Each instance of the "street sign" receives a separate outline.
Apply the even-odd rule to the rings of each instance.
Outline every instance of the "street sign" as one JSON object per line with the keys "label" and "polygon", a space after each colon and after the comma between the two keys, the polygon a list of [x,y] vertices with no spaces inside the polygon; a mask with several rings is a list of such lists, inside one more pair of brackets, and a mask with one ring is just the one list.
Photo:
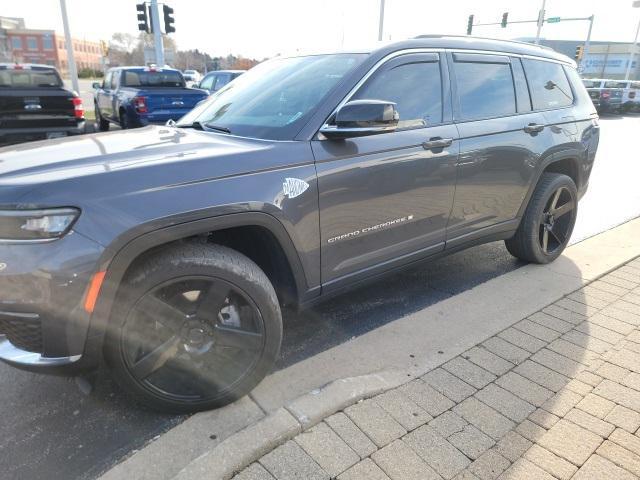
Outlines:
{"label": "street sign", "polygon": [[550,17],[546,19],[547,23],[559,23],[561,21],[561,17]]}

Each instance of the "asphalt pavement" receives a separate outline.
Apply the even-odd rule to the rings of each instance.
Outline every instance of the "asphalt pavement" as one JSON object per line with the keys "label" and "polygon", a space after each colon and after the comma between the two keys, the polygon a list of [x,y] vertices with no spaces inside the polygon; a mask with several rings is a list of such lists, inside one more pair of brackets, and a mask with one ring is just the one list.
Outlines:
{"label": "asphalt pavement", "polygon": [[[0,462],[3,477],[8,479],[93,478],[128,454],[181,421],[182,417],[157,415],[129,403],[104,371],[98,372],[91,394],[82,393],[73,379],[35,375],[0,365]],[[511,258],[501,241],[467,250],[430,263],[422,263],[408,270],[329,301],[301,314],[287,312],[285,316],[285,336],[279,368],[285,367],[451,296],[520,267],[523,263]],[[635,137],[640,129],[640,117],[607,117],[602,119],[602,140],[589,191],[581,203],[578,223],[573,238],[574,242],[608,229],[640,215],[640,189],[636,188],[640,173]]]}

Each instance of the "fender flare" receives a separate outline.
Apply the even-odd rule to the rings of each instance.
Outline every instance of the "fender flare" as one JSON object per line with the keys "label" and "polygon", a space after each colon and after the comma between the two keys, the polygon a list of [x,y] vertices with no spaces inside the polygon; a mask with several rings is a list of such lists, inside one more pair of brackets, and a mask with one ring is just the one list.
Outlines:
{"label": "fender flare", "polygon": [[580,189],[581,177],[579,166],[579,161],[580,151],[571,149],[553,153],[545,157],[538,167],[535,176],[535,181],[531,182],[530,186],[517,214],[517,218],[522,218],[529,203],[531,197],[535,189],[539,182],[542,175],[548,166],[554,163],[564,160],[571,160],[576,162],[576,170],[578,178],[578,183],[577,188]]}
{"label": "fender flare", "polygon": [[259,212],[245,212],[218,215],[162,227],[116,242],[106,249],[99,264],[99,271],[107,271],[90,322],[85,351],[91,358],[95,354],[101,354],[102,343],[111,312],[120,284],[127,270],[137,257],[154,247],[207,232],[242,226],[257,226],[264,227],[272,233],[282,248],[292,271],[300,303],[319,294],[319,287],[309,288],[302,263],[292,240],[282,223],[271,214]]}

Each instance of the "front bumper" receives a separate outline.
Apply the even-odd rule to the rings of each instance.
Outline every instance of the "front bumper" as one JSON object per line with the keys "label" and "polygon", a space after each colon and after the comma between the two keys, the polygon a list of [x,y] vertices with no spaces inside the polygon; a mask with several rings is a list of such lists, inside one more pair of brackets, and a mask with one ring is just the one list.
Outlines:
{"label": "front bumper", "polygon": [[48,371],[52,373],[69,373],[86,366],[82,361],[91,315],[85,311],[83,303],[86,291],[104,247],[73,231],[62,239],[46,243],[30,243],[0,244],[0,360],[17,367],[33,371]]}

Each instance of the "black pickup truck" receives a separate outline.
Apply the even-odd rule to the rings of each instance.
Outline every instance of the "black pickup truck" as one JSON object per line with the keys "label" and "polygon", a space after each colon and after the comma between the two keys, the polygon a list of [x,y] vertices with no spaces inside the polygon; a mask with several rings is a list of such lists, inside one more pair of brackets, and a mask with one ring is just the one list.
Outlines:
{"label": "black pickup truck", "polygon": [[65,89],[60,76],[54,67],[46,65],[0,63],[0,144],[31,140],[54,138],[84,133],[85,127],[84,109],[81,98],[74,92]]}

